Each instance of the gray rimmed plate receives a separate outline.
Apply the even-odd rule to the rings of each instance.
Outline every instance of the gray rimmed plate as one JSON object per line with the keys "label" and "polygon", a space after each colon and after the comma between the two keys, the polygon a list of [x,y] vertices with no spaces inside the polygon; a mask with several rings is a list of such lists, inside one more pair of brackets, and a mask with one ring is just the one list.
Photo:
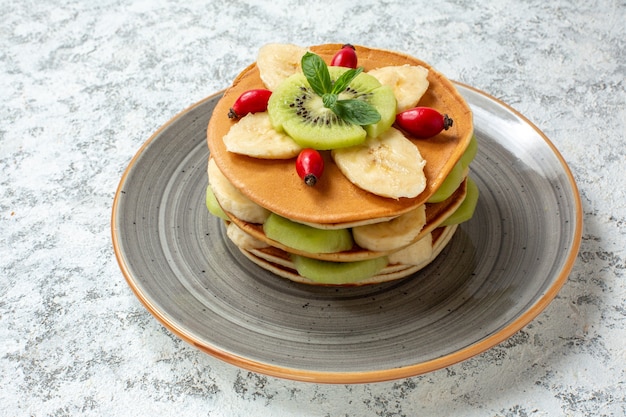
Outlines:
{"label": "gray rimmed plate", "polygon": [[580,244],[582,228],[581,202],[573,176],[557,149],[531,122],[502,102],[466,85],[456,85],[473,110],[479,150],[470,172],[482,193],[474,217],[460,226],[452,241],[433,263],[410,278],[382,285],[351,288],[314,287],[294,283],[273,275],[251,263],[227,240],[222,222],[208,215],[205,205],[206,166],[209,153],[206,144],[206,125],[221,94],[213,95],[177,115],[156,132],[138,151],[123,175],[114,200],[112,216],[112,242],[122,272],[137,297],[166,328],[199,349],[241,368],[282,378],[323,383],[362,383],[389,380],[422,374],[465,360],[503,341],[534,319],[555,297],[573,267]]}

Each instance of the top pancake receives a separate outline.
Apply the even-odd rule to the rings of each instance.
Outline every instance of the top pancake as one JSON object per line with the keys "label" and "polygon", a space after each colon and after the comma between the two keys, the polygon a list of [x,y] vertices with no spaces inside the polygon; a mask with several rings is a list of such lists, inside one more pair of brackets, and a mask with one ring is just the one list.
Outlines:
{"label": "top pancake", "polygon": [[[420,65],[428,69],[429,88],[417,105],[432,107],[450,116],[455,121],[451,128],[430,139],[411,139],[426,161],[424,172],[427,181],[425,190],[415,198],[392,199],[378,196],[361,189],[350,182],[333,162],[328,152],[324,152],[325,168],[322,177],[314,187],[306,186],[295,171],[295,158],[284,160],[271,160],[255,158],[228,152],[222,139],[235,122],[228,118],[228,111],[237,98],[245,91],[256,88],[265,88],[260,78],[258,67],[254,63],[240,73],[217,104],[207,130],[207,140],[211,155],[220,169],[232,184],[251,200],[273,212],[287,218],[305,223],[327,225],[358,222],[374,219],[395,217],[425,203],[441,184],[468,146],[473,133],[473,122],[470,108],[451,82],[444,76],[422,61],[407,55],[390,51],[356,46],[359,64],[365,71],[386,66],[399,65]],[[341,48],[342,44],[327,44],[308,48],[329,63],[333,55]]]}

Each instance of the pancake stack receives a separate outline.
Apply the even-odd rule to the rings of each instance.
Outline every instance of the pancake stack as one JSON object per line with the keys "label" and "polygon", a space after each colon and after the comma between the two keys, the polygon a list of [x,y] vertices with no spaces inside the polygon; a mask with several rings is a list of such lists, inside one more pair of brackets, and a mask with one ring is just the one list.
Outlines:
{"label": "pancake stack", "polygon": [[[254,263],[284,278],[307,284],[347,286],[373,284],[407,277],[428,265],[450,241],[459,223],[471,217],[478,195],[476,187],[468,176],[469,164],[477,151],[470,108],[449,80],[426,63],[405,54],[360,46],[353,47],[361,71],[338,97],[369,102],[381,116],[381,121],[363,127],[365,131],[358,143],[316,139],[328,137],[324,125],[346,123],[315,103],[322,102],[309,87],[312,81],[303,76],[318,57],[327,65],[332,84],[340,84],[339,79],[348,69],[330,64],[346,45],[328,44],[305,48],[287,44],[269,44],[260,49],[257,61],[242,71],[216,105],[207,130],[207,140],[209,149],[207,203],[210,213],[223,218],[229,238]],[[417,107],[435,109],[452,121],[450,126],[429,138],[417,138],[397,123],[396,114]],[[297,155],[314,144],[323,162],[323,172],[312,187],[296,171]],[[244,93],[260,89],[271,91],[268,106],[234,118],[231,108]],[[312,125],[315,133],[301,133],[283,120],[295,106],[287,97],[294,84],[303,92],[302,98],[296,97],[297,107],[304,101],[305,115],[296,123]],[[318,122],[319,116],[316,111],[331,121]]]}

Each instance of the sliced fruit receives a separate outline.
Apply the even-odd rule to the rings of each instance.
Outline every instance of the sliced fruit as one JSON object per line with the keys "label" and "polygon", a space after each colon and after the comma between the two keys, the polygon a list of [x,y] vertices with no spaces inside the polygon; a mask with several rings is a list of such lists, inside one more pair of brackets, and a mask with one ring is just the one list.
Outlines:
{"label": "sliced fruit", "polygon": [[470,164],[476,156],[478,148],[477,140],[474,134],[473,135],[468,146],[459,160],[464,169],[468,168]]}
{"label": "sliced fruit", "polygon": [[205,201],[208,211],[213,215],[217,217],[221,218],[225,220],[229,220],[229,218],[223,210],[219,204],[212,190],[210,184],[206,190],[206,196]]}
{"label": "sliced fruit", "polygon": [[267,159],[288,159],[297,156],[302,148],[288,135],[282,132],[278,132],[272,127],[269,116],[267,112],[251,113],[243,117],[236,123],[232,125],[229,131],[223,138],[224,143],[228,151],[253,157]]}
{"label": "sliced fruit", "polygon": [[386,86],[381,86],[373,91],[366,100],[377,109],[381,117],[380,121],[373,124],[365,125],[364,127],[369,137],[376,138],[388,130],[392,126],[395,121],[396,115],[396,98],[392,89]]}
{"label": "sliced fruit", "polygon": [[271,43],[261,47],[258,54],[256,64],[260,72],[260,78],[268,89],[273,91],[288,77],[300,71],[300,65],[301,57],[307,52],[306,48],[292,44],[283,44]]}
{"label": "sliced fruit", "polygon": [[[393,90],[390,87],[381,85],[377,79],[367,74],[362,73],[353,80],[345,91],[339,94],[338,99],[342,100],[349,99],[357,99],[365,101],[374,107],[380,115],[380,120],[376,123],[363,126],[369,137],[376,137],[383,133],[390,128],[395,121],[396,115],[396,97]],[[333,80],[337,79],[346,69],[344,68],[329,67],[329,71]]]}
{"label": "sliced fruit", "polygon": [[235,223],[232,222],[227,225],[226,231],[227,235],[234,244],[238,247],[245,250],[265,248],[270,246],[264,242],[260,240],[255,238],[249,234],[239,228]]}
{"label": "sliced fruit", "polygon": [[465,178],[469,165],[474,158],[477,152],[477,142],[475,136],[472,137],[468,146],[459,160],[450,172],[442,184],[428,200],[427,203],[436,203],[444,201],[452,195]]}
{"label": "sliced fruit", "polygon": [[467,179],[467,193],[464,200],[454,213],[442,222],[441,226],[446,226],[458,224],[468,221],[472,218],[476,208],[479,196],[479,189],[473,180],[469,176]]}
{"label": "sliced fruit", "polygon": [[426,181],[423,169],[426,162],[422,157],[417,147],[398,130],[391,128],[377,138],[368,138],[363,144],[347,148],[333,150],[332,156],[336,164],[343,174],[355,185],[374,194],[389,198],[416,197],[425,189]]}
{"label": "sliced fruit", "polygon": [[429,82],[427,78],[429,70],[421,66],[403,65],[401,66],[388,66],[375,69],[368,71],[368,74],[372,75],[378,79],[382,84],[391,87],[394,92],[397,102],[396,112],[398,113],[412,107],[416,106],[419,101],[428,88]]}
{"label": "sliced fruit", "polygon": [[426,223],[426,213],[425,206],[423,205],[391,220],[352,228],[352,232],[354,240],[360,248],[376,251],[389,251],[401,248],[413,243]]}
{"label": "sliced fruit", "polygon": [[460,186],[464,179],[464,173],[465,171],[462,164],[459,160],[454,166],[450,172],[444,180],[439,188],[435,192],[427,201],[429,203],[438,203],[444,201],[454,193],[456,189]]}
{"label": "sliced fruit", "polygon": [[419,265],[429,260],[432,256],[433,250],[432,241],[432,234],[428,233],[426,236],[414,243],[389,255],[388,254],[389,263],[392,264],[415,265]]}
{"label": "sliced fruit", "polygon": [[[360,96],[366,95],[383,85],[374,77],[364,73],[361,73],[353,79],[346,90],[340,94],[340,99],[355,98],[363,98]],[[348,71],[348,68],[342,67],[334,67],[332,66],[327,68],[333,83],[343,74]]]}
{"label": "sliced fruit", "polygon": [[348,229],[337,229],[333,230],[325,229],[319,229],[303,224],[297,223],[273,213],[267,219],[263,225],[263,231],[268,238],[278,242],[290,248],[309,253],[331,253],[340,252],[352,249],[353,245],[353,239]]}
{"label": "sliced fruit", "polygon": [[210,159],[208,165],[209,184],[219,204],[223,210],[242,220],[247,222],[261,224],[266,220],[271,212],[255,203],[242,194],[237,188],[232,185],[219,169],[213,159]]}
{"label": "sliced fruit", "polygon": [[303,148],[311,148],[319,150],[325,150],[351,146],[364,142],[366,135],[365,130],[360,126],[345,122],[331,110],[325,107],[321,97],[314,93],[304,75],[297,74],[290,77],[279,86],[274,92],[268,103],[268,111],[272,126],[278,131],[285,131],[298,144]]}
{"label": "sliced fruit", "polygon": [[[329,108],[325,107],[323,98],[314,92],[306,78],[303,74],[295,74],[283,82],[274,92],[269,100],[268,111],[272,125],[277,131],[284,131],[292,137],[296,143],[303,147],[308,147],[319,150],[325,150],[349,147],[363,142],[368,134],[374,138],[388,129],[395,122],[395,97],[393,93],[388,87],[384,87],[373,77],[367,74],[361,73],[352,80],[348,87],[337,95],[337,100],[361,100],[373,106],[380,115],[380,120],[373,124],[362,126],[345,121]],[[340,67],[328,67],[332,83],[336,80],[349,69]]]}
{"label": "sliced fruit", "polygon": [[299,274],[304,277],[316,282],[326,284],[333,284],[337,285],[355,283],[369,278],[375,275],[387,265],[388,261],[386,257],[375,258],[361,261],[349,262],[338,262],[324,261],[313,259],[298,255],[292,255],[292,260]]}

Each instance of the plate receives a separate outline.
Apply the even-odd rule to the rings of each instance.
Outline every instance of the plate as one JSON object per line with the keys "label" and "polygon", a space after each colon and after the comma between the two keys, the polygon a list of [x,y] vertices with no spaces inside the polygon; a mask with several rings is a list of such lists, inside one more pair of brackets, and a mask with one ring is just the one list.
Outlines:
{"label": "plate", "polygon": [[205,205],[206,166],[209,153],[205,140],[207,123],[221,94],[213,95],[183,111],[158,130],[139,150],[122,176],[113,204],[112,235],[114,250],[123,275],[140,301],[167,329],[200,350],[243,369],[287,379],[325,383],[363,383],[391,380],[418,375],[458,363],[493,347],[523,328],[549,304],[566,280],[574,264],[580,244],[582,225],[581,204],[575,181],[565,161],[548,138],[526,118],[502,102],[467,85],[456,85],[473,110],[479,150],[470,171],[481,192],[474,218],[460,226],[449,245],[430,266],[406,279],[381,285],[352,288],[312,287],[279,278],[251,263],[227,240],[222,222],[208,215]]}

